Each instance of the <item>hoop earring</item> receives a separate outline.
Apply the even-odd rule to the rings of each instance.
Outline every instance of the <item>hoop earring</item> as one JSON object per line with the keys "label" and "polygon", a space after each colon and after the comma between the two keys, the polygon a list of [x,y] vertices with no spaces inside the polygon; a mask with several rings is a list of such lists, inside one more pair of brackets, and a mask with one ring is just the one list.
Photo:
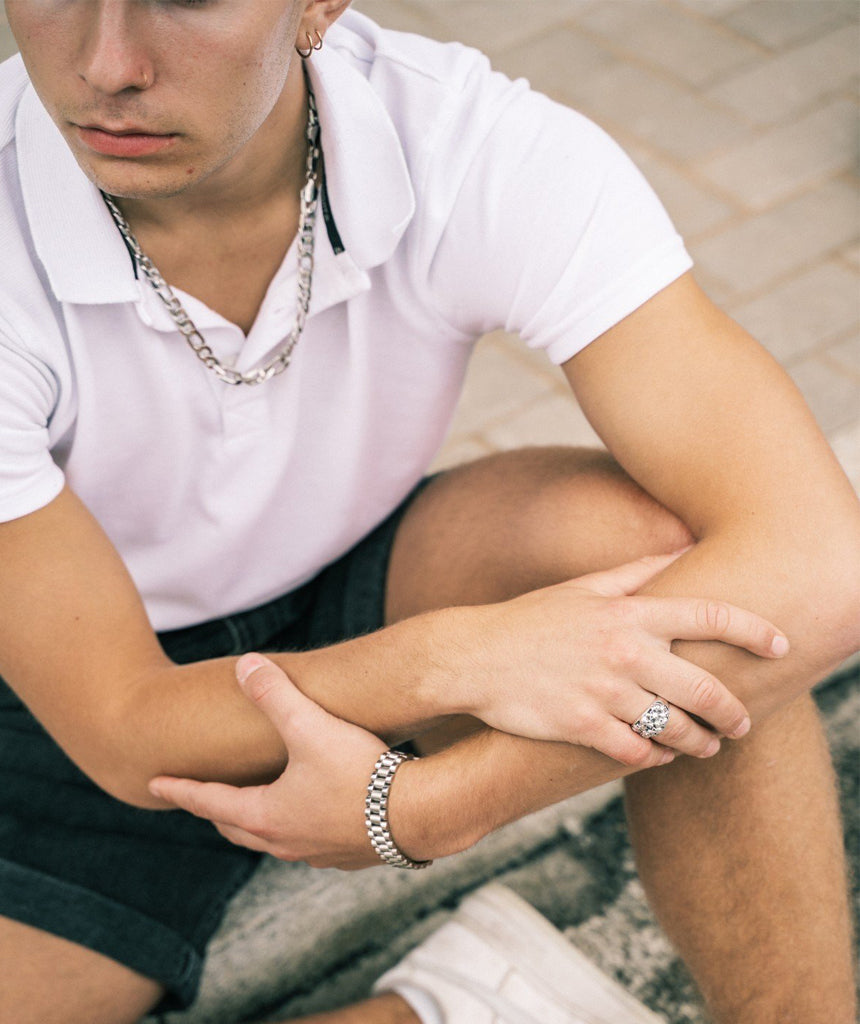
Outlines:
{"label": "hoop earring", "polygon": [[313,31],[318,40],[315,43],[309,31],[305,33],[308,43],[308,47],[306,50],[296,46],[296,51],[301,58],[305,60],[309,59],[314,51],[318,51],[322,49],[323,45],[323,35],[315,27]]}
{"label": "hoop earring", "polygon": [[143,90],[147,89],[149,85],[149,81],[148,76],[146,72],[144,72],[142,77],[143,79],[140,89]]}

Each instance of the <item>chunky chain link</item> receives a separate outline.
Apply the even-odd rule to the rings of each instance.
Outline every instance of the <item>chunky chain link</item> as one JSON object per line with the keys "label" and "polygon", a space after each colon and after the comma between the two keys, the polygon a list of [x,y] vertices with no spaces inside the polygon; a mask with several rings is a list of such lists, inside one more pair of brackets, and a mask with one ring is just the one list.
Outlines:
{"label": "chunky chain link", "polygon": [[306,180],[300,196],[300,221],[297,244],[298,252],[298,280],[296,317],[285,346],[265,365],[246,373],[241,373],[221,363],[150,258],[144,253],[113,197],[103,192],[103,198],[140,269],[162,301],[180,333],[203,364],[225,383],[232,385],[258,385],[283,372],[290,363],[293,351],[304,329],[310,303],[314,260],[314,227],[319,195],[320,146],[319,141],[319,121],[313,94],[308,88],[308,104]]}

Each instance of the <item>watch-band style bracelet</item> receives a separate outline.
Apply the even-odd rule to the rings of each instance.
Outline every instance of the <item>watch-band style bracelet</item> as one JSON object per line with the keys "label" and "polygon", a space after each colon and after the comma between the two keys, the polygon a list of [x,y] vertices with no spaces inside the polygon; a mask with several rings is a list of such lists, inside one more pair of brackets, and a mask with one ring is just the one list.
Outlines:
{"label": "watch-band style bracelet", "polygon": [[389,791],[396,771],[404,761],[416,759],[412,756],[396,750],[388,750],[379,757],[373,769],[365,803],[365,823],[370,841],[375,851],[384,862],[394,867],[410,869],[420,869],[428,867],[433,861],[415,861],[403,853],[396,845],[389,829],[388,814],[388,801]]}

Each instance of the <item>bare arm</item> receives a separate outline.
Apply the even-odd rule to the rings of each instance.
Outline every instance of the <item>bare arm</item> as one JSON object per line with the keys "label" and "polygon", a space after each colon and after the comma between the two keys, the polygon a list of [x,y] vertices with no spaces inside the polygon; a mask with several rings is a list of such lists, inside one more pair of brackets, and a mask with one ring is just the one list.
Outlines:
{"label": "bare arm", "polygon": [[[133,583],[115,549],[80,500],[68,488],[45,508],[0,527],[0,673],[65,751],[100,786],[121,799],[144,806],[161,806],[149,793],[145,784],[155,774],[165,773],[246,783],[277,777],[287,759],[282,741],[265,716],[247,701],[235,683],[235,657],[176,666],[163,654]],[[283,667],[312,686],[320,700],[326,693],[342,715],[352,711],[363,726],[392,736],[409,734],[435,718],[420,699],[429,682],[427,648],[434,644],[434,631],[445,628],[445,615],[435,615],[428,624],[416,619],[385,632],[331,649],[331,662],[321,653],[276,656]],[[422,670],[422,687],[412,676]]]}
{"label": "bare arm", "polygon": [[[786,659],[767,661],[725,644],[676,642],[672,649],[726,683],[750,711],[754,723],[798,697],[860,647],[860,505],[802,399],[785,373],[737,324],[713,306],[688,273],[567,363],[564,368],[580,403],[614,455],[639,484],[685,522],[699,542],[644,589],[648,594],[710,596],[749,608],[780,624],[792,643]],[[404,847],[415,857],[430,856],[441,835],[444,849],[453,849],[533,810],[631,772],[592,750],[558,744],[537,744],[521,738],[487,731],[419,764],[404,766],[401,789],[392,793],[392,817],[399,820]]]}
{"label": "bare arm", "polygon": [[[768,661],[721,643],[676,643],[686,659],[701,667],[702,697],[708,703],[714,674],[728,683],[749,708],[754,722],[796,698],[860,645],[860,506],[797,391],[781,370],[746,333],[714,307],[687,274],[595,342],[565,367],[579,400],[617,458],[640,484],[683,519],[700,542],[660,574],[646,589],[666,596],[707,595],[752,608],[784,626],[793,646],[788,658]],[[628,767],[583,746],[541,742],[487,729],[434,756],[402,766],[391,795],[390,815],[396,840],[417,860],[457,852],[500,825],[558,800],[656,763],[651,757]],[[247,826],[246,809],[251,808],[265,848],[278,855],[351,866],[374,863],[357,820],[352,845],[340,834],[328,860],[321,835],[297,835],[289,829],[295,815],[280,816],[276,793],[255,789],[253,801],[232,797],[229,806]],[[503,678],[510,659],[527,663],[533,652],[514,601],[460,613],[482,635],[480,673]],[[169,795],[186,808],[227,821],[212,790],[181,783]],[[279,793],[296,798],[287,785]]]}

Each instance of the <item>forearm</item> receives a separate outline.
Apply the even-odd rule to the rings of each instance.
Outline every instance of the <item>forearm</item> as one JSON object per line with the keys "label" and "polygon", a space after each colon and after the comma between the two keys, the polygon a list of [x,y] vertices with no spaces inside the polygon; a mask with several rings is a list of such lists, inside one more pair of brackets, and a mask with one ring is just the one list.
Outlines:
{"label": "forearm", "polygon": [[496,829],[543,808],[639,770],[585,747],[531,740],[486,728],[435,755],[401,765],[389,798],[389,816],[395,841],[409,856],[419,860],[451,855],[465,850]]}
{"label": "forearm", "polygon": [[[142,806],[162,806],[149,795],[146,785],[151,777],[162,774],[249,785],[275,778],[287,763],[285,747],[270,721],[243,694],[235,681],[236,658],[230,657],[177,666],[168,663],[143,675],[110,712],[108,766],[99,782],[122,799]],[[306,694],[334,714],[394,742],[413,736],[439,721],[446,712],[439,695],[454,689],[448,684],[455,674],[454,660],[444,653],[461,649],[459,610],[444,610],[409,619],[372,634],[316,651],[269,655]],[[469,655],[463,651],[458,670],[465,673]]]}
{"label": "forearm", "polygon": [[[827,550],[829,541],[810,549],[780,538],[778,529],[765,538],[755,531],[729,530],[715,533],[664,570],[645,590],[658,596],[705,595],[753,609],[784,628],[792,643],[791,655],[781,660],[764,660],[736,647],[715,642],[674,644],[678,653],[724,682],[746,705],[755,723],[808,690],[860,644],[857,631],[860,614],[856,605],[857,586],[850,569],[854,554],[844,547],[835,561]],[[589,748],[559,743],[546,743],[486,730],[437,754],[401,768],[403,777],[392,791],[391,817],[399,843],[415,859],[444,855],[467,848],[494,829],[564,799],[645,768],[624,765]]]}

